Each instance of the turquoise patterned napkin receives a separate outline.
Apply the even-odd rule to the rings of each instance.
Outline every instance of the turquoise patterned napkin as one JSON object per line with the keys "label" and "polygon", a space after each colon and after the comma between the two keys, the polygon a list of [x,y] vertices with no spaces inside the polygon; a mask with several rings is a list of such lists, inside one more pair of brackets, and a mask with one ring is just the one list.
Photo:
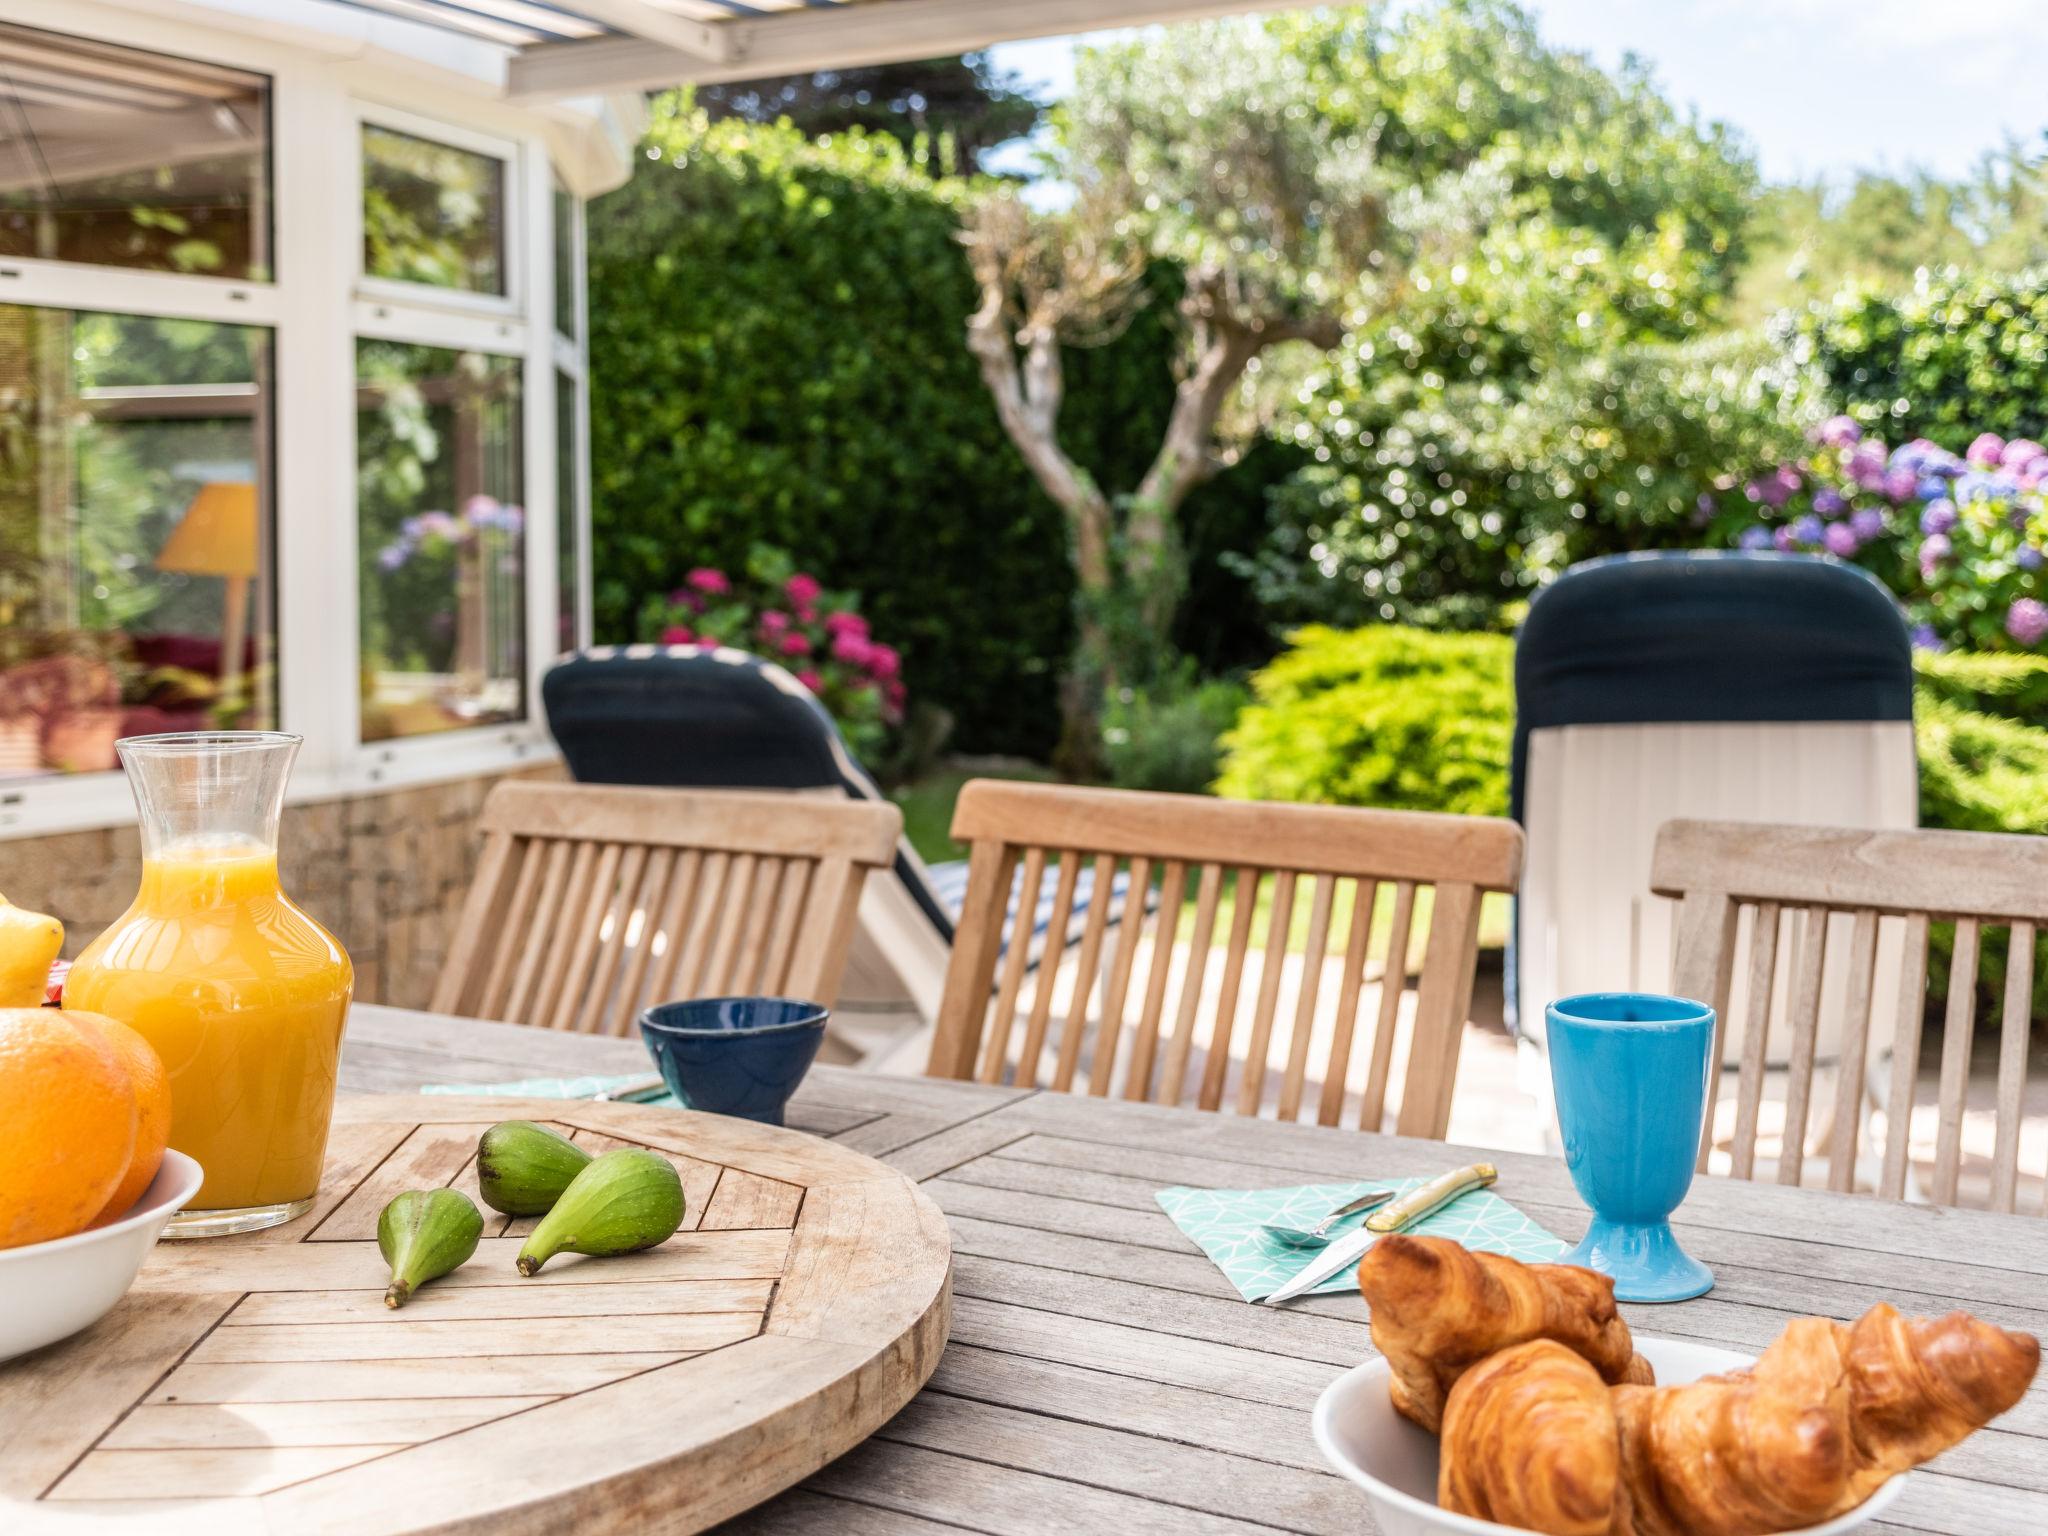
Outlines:
{"label": "turquoise patterned napkin", "polygon": [[[648,1073],[610,1076],[590,1076],[574,1078],[539,1078],[492,1084],[448,1084],[426,1085],[420,1091],[427,1094],[493,1096],[515,1096],[557,1099],[594,1099],[597,1095],[646,1078]],[[674,1105],[677,1101],[669,1093],[657,1097],[634,1099],[636,1103]]]}
{"label": "turquoise patterned napkin", "polygon": [[[1226,1190],[1174,1187],[1158,1191],[1155,1197],[1179,1228],[1213,1260],[1247,1301],[1273,1293],[1313,1260],[1321,1250],[1289,1247],[1264,1233],[1260,1224],[1271,1221],[1306,1229],[1314,1226],[1328,1212],[1372,1189],[1392,1189],[1401,1194],[1427,1181],[1421,1178],[1392,1179],[1251,1190]],[[1496,1252],[1534,1263],[1557,1260],[1570,1247],[1489,1189],[1468,1193],[1407,1229],[1411,1233],[1452,1238],[1475,1250]],[[1308,1295],[1355,1290],[1355,1263],[1313,1288]],[[1365,1218],[1363,1213],[1340,1223],[1335,1230],[1339,1236],[1356,1230]]]}

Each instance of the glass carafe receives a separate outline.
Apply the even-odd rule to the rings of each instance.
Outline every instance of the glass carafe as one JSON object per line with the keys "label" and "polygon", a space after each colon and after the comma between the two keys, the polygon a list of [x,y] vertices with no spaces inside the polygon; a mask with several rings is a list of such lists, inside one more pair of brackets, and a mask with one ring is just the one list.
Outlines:
{"label": "glass carafe", "polygon": [[140,814],[143,863],[140,890],[128,911],[85,949],[65,981],[65,1006],[108,1014],[144,1034],[165,1061],[172,1097],[170,1145],[200,1162],[205,1178],[191,1208],[171,1220],[168,1237],[210,1236],[276,1225],[308,1210],[320,1178],[332,1111],[340,1045],[352,987],[352,965],[337,940],[282,893],[276,866],[283,789],[301,740],[270,732],[220,732],[126,738],[117,744]]}

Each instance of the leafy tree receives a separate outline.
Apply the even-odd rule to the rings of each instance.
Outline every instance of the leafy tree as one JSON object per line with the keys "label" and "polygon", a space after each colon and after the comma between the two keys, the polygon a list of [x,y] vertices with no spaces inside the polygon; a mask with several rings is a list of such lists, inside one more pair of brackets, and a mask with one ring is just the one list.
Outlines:
{"label": "leafy tree", "polygon": [[[1742,263],[1755,169],[1725,129],[1680,116],[1633,61],[1613,75],[1542,42],[1531,14],[1506,0],[1442,0],[1433,6],[1325,11],[1176,28],[1082,56],[1074,96],[1056,113],[1057,169],[1076,190],[1069,210],[1038,217],[1001,198],[980,205],[969,236],[984,299],[969,338],[1010,435],[1069,521],[1082,592],[1081,653],[1067,692],[1068,749],[1091,738],[1086,711],[1100,681],[1144,676],[1189,579],[1175,536],[1177,507],[1293,399],[1289,434],[1321,461],[1354,471],[1361,514],[1385,464],[1372,463],[1387,432],[1418,439],[1461,426],[1452,393],[1470,384],[1490,411],[1553,369],[1629,343],[1678,341],[1717,319]],[[1136,273],[1165,260],[1187,273],[1180,318],[1186,341],[1173,410],[1156,458],[1135,485],[1107,485],[1077,471],[1061,447],[1064,354],[1115,333],[1139,295]],[[1290,558],[1326,555],[1299,540]],[[1318,350],[1335,358],[1312,374]]]}
{"label": "leafy tree", "polygon": [[1911,288],[1919,272],[1954,267],[2005,275],[2048,260],[2048,155],[2014,140],[1983,157],[1969,175],[1948,180],[1920,170],[1901,175],[1861,171],[1843,188],[1819,180],[1768,189],[1758,205],[1753,260],[1742,278],[1734,313],[1741,323],[1757,323],[1784,309],[1823,302],[1850,285],[1893,294]]}
{"label": "leafy tree", "polygon": [[[1379,164],[1414,178],[1463,162],[1453,208],[1470,232],[1464,241],[1413,261],[1400,302],[1355,328],[1303,388],[1288,428],[1314,459],[1275,500],[1272,534],[1256,555],[1238,557],[1278,626],[1307,619],[1349,624],[1372,618],[1483,628],[1506,603],[1572,558],[1671,540],[1706,483],[1788,446],[1785,410],[1804,396],[1799,374],[1755,344],[1693,341],[1718,329],[1746,257],[1756,167],[1724,128],[1679,114],[1634,61],[1609,76],[1580,56],[1546,47],[1527,12],[1498,0],[1455,0],[1397,17],[1373,50],[1351,41],[1331,45],[1333,59],[1367,54],[1384,117]],[[1288,28],[1312,33],[1315,18],[1290,18]],[[1348,24],[1370,36],[1370,18]]]}
{"label": "leafy tree", "polygon": [[987,149],[1034,132],[1045,109],[1015,72],[997,69],[985,53],[950,58],[897,62],[750,81],[698,86],[695,101],[714,121],[730,117],[763,124],[785,119],[811,138],[853,130],[896,137],[917,164],[937,175],[975,171]]}

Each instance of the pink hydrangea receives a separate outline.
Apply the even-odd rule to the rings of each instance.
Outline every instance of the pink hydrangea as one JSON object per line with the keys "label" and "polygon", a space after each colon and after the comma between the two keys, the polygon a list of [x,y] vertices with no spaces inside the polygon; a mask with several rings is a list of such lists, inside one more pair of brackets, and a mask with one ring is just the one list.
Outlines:
{"label": "pink hydrangea", "polygon": [[763,611],[758,620],[758,627],[761,634],[772,639],[788,631],[791,623],[790,615],[778,610]]}
{"label": "pink hydrangea", "polygon": [[672,625],[663,629],[661,637],[662,643],[666,645],[686,645],[694,642],[695,636],[689,628],[678,625]]}
{"label": "pink hydrangea", "polygon": [[1995,467],[2000,464],[2006,445],[2005,440],[1995,433],[1986,432],[1981,434],[1970,444],[1965,456],[1969,462],[1987,467]]}
{"label": "pink hydrangea", "polygon": [[806,573],[798,573],[789,578],[785,586],[785,593],[792,605],[800,610],[812,608],[822,594],[823,588],[816,578]]}
{"label": "pink hydrangea", "polygon": [[861,635],[843,632],[836,635],[831,642],[831,653],[834,658],[855,667],[866,667],[870,661],[872,648],[869,641]]}
{"label": "pink hydrangea", "polygon": [[897,678],[900,674],[901,654],[894,648],[884,644],[871,644],[868,650],[868,666],[873,675],[884,680]]}
{"label": "pink hydrangea", "polygon": [[809,656],[814,648],[811,639],[800,631],[790,630],[781,635],[778,642],[778,648],[784,656]]}
{"label": "pink hydrangea", "polygon": [[828,633],[835,635],[848,634],[866,638],[871,634],[868,621],[858,614],[850,611],[839,611],[825,616],[824,627]]}
{"label": "pink hydrangea", "polygon": [[823,681],[817,671],[806,669],[795,673],[797,681],[814,694],[822,694],[824,687]]}
{"label": "pink hydrangea", "polygon": [[2039,644],[2048,633],[2048,607],[2036,599],[2023,597],[2013,602],[2008,611],[2004,626],[2008,634],[2021,645],[2030,648]]}
{"label": "pink hydrangea", "polygon": [[725,594],[731,590],[731,583],[723,572],[714,568],[700,567],[689,571],[685,578],[686,585],[704,594],[713,595]]}

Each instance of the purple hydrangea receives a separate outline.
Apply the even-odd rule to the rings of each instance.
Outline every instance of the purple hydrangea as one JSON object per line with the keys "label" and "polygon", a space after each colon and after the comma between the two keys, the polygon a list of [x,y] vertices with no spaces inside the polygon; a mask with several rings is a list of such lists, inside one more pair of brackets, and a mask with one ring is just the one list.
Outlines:
{"label": "purple hydrangea", "polygon": [[2004,626],[2008,635],[2021,645],[2030,648],[2038,644],[2048,633],[2048,606],[2035,599],[2023,597],[2014,601],[2008,610]]}
{"label": "purple hydrangea", "polygon": [[1779,526],[1773,534],[1773,545],[1780,553],[1792,553],[1797,549],[1797,543],[1791,526]]}
{"label": "purple hydrangea", "polygon": [[1952,541],[1944,534],[1935,534],[1924,539],[1920,547],[1919,556],[1923,572],[1928,572],[1942,560],[1947,558],[1953,551]]}
{"label": "purple hydrangea", "polygon": [[1847,522],[1860,540],[1868,541],[1879,536],[1885,529],[1885,518],[1883,512],[1875,508],[1862,508],[1854,512]]}
{"label": "purple hydrangea", "polygon": [[1793,494],[1801,488],[1802,481],[1797,472],[1787,465],[1747,483],[1745,493],[1750,500],[1775,508],[1783,507]]}
{"label": "purple hydrangea", "polygon": [[1860,484],[1872,481],[1881,481],[1887,466],[1886,452],[1882,442],[1873,439],[1859,442],[1850,454],[1845,466],[1850,476]]}
{"label": "purple hydrangea", "polygon": [[2047,452],[2038,442],[2022,438],[2011,440],[2004,445],[1998,461],[2005,468],[2016,471],[2021,470],[2033,460],[2042,456]]}
{"label": "purple hydrangea", "polygon": [[1916,486],[1914,494],[1923,501],[1930,501],[1946,497],[1948,493],[1948,481],[1940,475],[1924,473]]}
{"label": "purple hydrangea", "polygon": [[1812,499],[1812,504],[1814,511],[1825,517],[1835,517],[1847,508],[1847,501],[1840,493],[1832,488],[1824,487],[1815,492]]}
{"label": "purple hydrangea", "polygon": [[1903,501],[1913,496],[1918,486],[1918,477],[1911,468],[1898,468],[1887,471],[1883,476],[1882,487],[1884,494],[1893,501]]}
{"label": "purple hydrangea", "polygon": [[2006,445],[2005,440],[1995,433],[1987,432],[1979,435],[1970,445],[1965,455],[1969,463],[1989,467],[2000,464]]}
{"label": "purple hydrangea", "polygon": [[1742,549],[1752,551],[1765,550],[1773,546],[1773,535],[1771,530],[1761,525],[1753,525],[1743,530],[1738,538],[1738,546]]}
{"label": "purple hydrangea", "polygon": [[1938,652],[1945,648],[1938,634],[1931,625],[1923,623],[1913,627],[1910,635],[1912,647],[1919,650]]}
{"label": "purple hydrangea", "polygon": [[1823,535],[1823,542],[1829,553],[1844,558],[1852,557],[1860,547],[1861,541],[1850,526],[1842,521],[1826,525]]}
{"label": "purple hydrangea", "polygon": [[1793,538],[1799,543],[1809,545],[1818,543],[1823,535],[1823,525],[1820,518],[1810,513],[1797,518],[1790,526]]}
{"label": "purple hydrangea", "polygon": [[1860,441],[1863,435],[1862,427],[1849,415],[1836,415],[1821,424],[1815,434],[1817,441],[1827,446],[1838,448],[1852,447]]}
{"label": "purple hydrangea", "polygon": [[1923,511],[1920,521],[1921,532],[1928,535],[1945,535],[1955,527],[1958,521],[1958,515],[1954,503],[1944,498],[1929,502]]}
{"label": "purple hydrangea", "polygon": [[2020,547],[2016,553],[2015,559],[2019,568],[2030,572],[2038,570],[2044,565],[2044,552],[2036,546],[2028,544]]}

